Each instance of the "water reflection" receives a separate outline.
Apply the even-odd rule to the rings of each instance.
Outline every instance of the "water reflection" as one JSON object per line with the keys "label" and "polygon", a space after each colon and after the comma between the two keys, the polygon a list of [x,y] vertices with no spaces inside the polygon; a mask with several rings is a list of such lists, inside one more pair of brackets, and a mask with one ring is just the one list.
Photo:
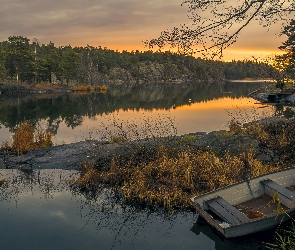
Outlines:
{"label": "water reflection", "polygon": [[163,215],[163,214],[121,205],[114,198],[114,194],[111,190],[102,188],[99,193],[88,197],[75,190],[70,189],[68,183],[69,179],[77,177],[77,171],[48,170],[32,171],[28,169],[23,171],[15,170],[1,170],[1,178],[5,178],[7,182],[0,187],[0,220],[1,248],[6,249],[39,249],[130,249],[200,249],[209,250],[262,249],[261,241],[270,241],[270,232],[229,240],[222,238],[206,224],[198,219],[193,213],[184,213],[169,217]]}
{"label": "water reflection", "polygon": [[[179,134],[201,131],[208,132],[214,130],[224,129],[227,122],[230,118],[226,109],[236,109],[247,104],[247,109],[255,109],[254,100],[245,97],[251,92],[261,87],[265,83],[250,83],[223,82],[219,83],[200,83],[175,85],[159,84],[132,87],[120,86],[111,88],[105,93],[51,95],[45,96],[30,96],[22,98],[6,98],[1,95],[0,104],[0,124],[3,128],[0,131],[0,141],[9,140],[11,134],[6,132],[8,127],[10,131],[19,123],[25,119],[29,120],[35,124],[39,123],[41,126],[50,128],[56,136],[56,144],[68,143],[85,139],[96,129],[100,129],[101,123],[110,123],[109,118],[114,114],[124,121],[138,119],[147,116],[157,119],[158,114],[173,117],[177,125]],[[267,108],[268,112],[273,112],[272,108]]]}
{"label": "water reflection", "polygon": [[29,171],[1,170],[2,177],[8,182],[0,188],[1,194],[0,218],[1,218],[0,232],[2,236],[1,246],[5,249],[120,249],[181,249],[184,245],[186,249],[193,249],[195,245],[205,246],[201,249],[214,249],[205,247],[206,240],[201,242],[188,230],[195,217],[191,214],[183,214],[169,219],[158,214],[122,206],[114,201],[112,190],[102,189],[95,199],[88,199],[79,193],[69,189],[67,183],[69,178],[73,178],[78,172],[53,170]]}

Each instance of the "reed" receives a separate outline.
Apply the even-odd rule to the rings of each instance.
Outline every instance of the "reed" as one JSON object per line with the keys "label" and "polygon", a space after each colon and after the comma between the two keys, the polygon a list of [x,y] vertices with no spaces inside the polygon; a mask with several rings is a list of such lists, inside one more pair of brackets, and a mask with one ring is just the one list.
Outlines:
{"label": "reed", "polygon": [[[174,141],[174,123],[170,129],[162,126],[156,122],[156,127],[146,121],[146,128],[140,132],[135,125],[129,124],[125,125],[114,119],[113,124],[114,128],[105,127],[102,137],[112,143],[111,137],[118,136],[118,141],[126,142],[133,149],[129,156],[114,155],[112,160],[108,162],[98,161],[81,163],[81,177],[71,183],[73,187],[77,187],[85,191],[92,191],[99,187],[104,186],[110,187],[117,192],[118,196],[126,203],[151,208],[164,208],[170,211],[177,211],[191,208],[191,197],[200,194],[273,171],[286,166],[286,164],[280,164],[285,159],[295,159],[294,155],[295,149],[293,144],[295,133],[295,119],[286,121],[252,123],[245,125],[234,120],[230,123],[229,130],[225,135],[246,134],[261,141],[261,148],[272,150],[281,157],[280,163],[266,163],[256,159],[252,149],[238,155],[232,155],[228,153],[218,154],[205,147],[197,147],[191,142],[200,139],[196,136],[186,136],[179,140]],[[163,129],[173,135],[162,140],[158,137]],[[148,138],[149,144],[141,144],[143,138]]]}
{"label": "reed", "polygon": [[293,223],[289,228],[285,228],[281,229],[275,233],[274,239],[274,243],[264,243],[264,244],[267,249],[278,250],[290,250],[295,249],[295,226]]}
{"label": "reed", "polygon": [[160,207],[170,211],[172,210],[177,211],[192,208],[190,198],[194,195],[203,193],[218,188],[235,183],[244,179],[268,172],[273,170],[274,168],[270,166],[266,166],[254,159],[251,153],[239,156],[232,156],[227,154],[222,157],[218,157],[215,153],[209,150],[200,149],[176,151],[173,149],[162,146],[158,150],[153,160],[146,159],[146,162],[140,161],[140,164],[134,165],[132,161],[122,164],[114,158],[109,167],[103,168],[95,165],[95,162],[88,162],[80,164],[81,174],[80,178],[72,182],[72,187],[78,187],[83,190],[93,191],[101,185],[105,185],[114,189],[125,203],[151,208]]}
{"label": "reed", "polygon": [[279,159],[278,161],[282,164],[290,166],[295,163],[295,146],[294,142],[295,136],[295,121],[294,117],[289,119],[278,119],[270,121],[251,122],[251,123],[243,125],[235,120],[232,120],[229,125],[229,129],[231,133],[236,134],[247,134],[260,141],[261,145],[260,146],[266,151],[273,152]]}

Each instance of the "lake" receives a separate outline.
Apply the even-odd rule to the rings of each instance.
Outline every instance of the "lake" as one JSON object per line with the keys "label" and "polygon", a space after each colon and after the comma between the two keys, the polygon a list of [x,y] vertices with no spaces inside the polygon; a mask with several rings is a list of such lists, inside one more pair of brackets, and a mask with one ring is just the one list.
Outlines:
{"label": "lake", "polygon": [[181,249],[224,250],[255,250],[262,249],[262,242],[269,242],[275,231],[269,231],[235,239],[225,239],[220,236],[205,223],[198,219],[196,214],[187,212],[171,216],[167,216],[160,212],[152,212],[122,205],[115,199],[112,190],[102,189],[97,193],[90,195],[71,189],[68,184],[69,180],[78,176],[78,171],[56,170],[11,170],[1,169],[1,179],[8,181],[0,187],[0,219],[1,249],[16,250],[20,249],[25,250],[60,250],[69,249],[73,250],[88,249],[127,249],[162,249],[177,250]]}
{"label": "lake", "polygon": [[[225,240],[192,212],[185,212],[171,216],[159,211],[153,212],[123,205],[116,199],[112,190],[102,188],[99,192],[90,195],[70,188],[68,182],[79,174],[75,171],[49,170],[33,170],[26,169],[18,170],[0,169],[0,178],[8,181],[0,187],[0,220],[1,248],[6,249],[38,249],[47,250],[70,249],[74,250],[83,249],[191,249],[214,250],[261,249],[263,241],[269,242],[274,230],[236,239]],[[227,128],[228,122],[234,118],[242,122],[246,122],[283,113],[281,108],[259,104],[253,99],[248,97],[249,93],[265,85],[265,83],[253,82],[222,82],[220,83],[201,83],[174,85],[168,84],[158,84],[139,86],[117,86],[108,89],[106,93],[96,93],[80,94],[72,93],[56,95],[36,95],[19,98],[0,96],[0,142],[11,140],[13,129],[22,121],[29,120],[38,127],[51,129],[54,135],[54,141],[56,145],[90,139],[105,139],[115,133],[125,132],[132,139],[153,135],[162,136],[173,134],[184,134],[203,131],[208,132]]]}
{"label": "lake", "polygon": [[22,120],[29,120],[40,128],[49,128],[54,134],[53,141],[55,145],[65,144],[90,139],[108,139],[111,133],[123,132],[128,134],[129,138],[152,136],[162,136],[174,134],[181,135],[196,132],[209,132],[217,130],[226,129],[230,120],[234,118],[242,122],[246,122],[274,115],[278,111],[275,107],[258,104],[254,99],[248,97],[248,94],[257,89],[263,87],[267,83],[240,81],[242,82],[200,83],[176,84],[151,84],[139,86],[122,86],[110,87],[106,93],[89,93],[81,94],[71,93],[59,95],[35,95],[19,98],[15,97],[11,98],[0,96],[0,143],[4,141],[11,141],[12,131]]}

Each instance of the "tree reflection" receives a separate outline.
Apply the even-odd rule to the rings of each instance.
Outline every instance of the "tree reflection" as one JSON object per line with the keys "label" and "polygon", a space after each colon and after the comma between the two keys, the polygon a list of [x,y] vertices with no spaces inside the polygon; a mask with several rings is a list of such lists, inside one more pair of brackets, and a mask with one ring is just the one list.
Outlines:
{"label": "tree reflection", "polygon": [[[21,170],[1,170],[0,176],[7,181],[0,188],[0,200],[1,206],[7,203],[10,218],[8,224],[16,218],[22,220],[18,215],[29,216],[28,221],[37,217],[30,212],[33,211],[44,218],[45,225],[38,221],[37,230],[41,231],[50,226],[50,220],[53,220],[52,213],[59,213],[66,216],[58,219],[62,223],[68,224],[60,232],[55,220],[52,228],[57,234],[66,232],[62,237],[65,244],[56,239],[48,238],[44,235],[40,238],[34,238],[34,244],[37,248],[26,245],[29,249],[39,249],[40,244],[46,244],[46,240],[56,241],[59,250],[70,243],[65,240],[75,241],[72,236],[79,232],[79,241],[91,239],[95,244],[99,244],[102,249],[181,249],[194,249],[196,245],[201,249],[225,249],[229,250],[242,249],[261,249],[263,241],[269,241],[270,231],[235,239],[225,239],[220,236],[200,218],[197,219],[195,214],[191,212],[186,212],[179,214],[165,214],[161,210],[141,209],[140,207],[123,205],[112,189],[102,187],[96,192],[82,192],[78,189],[70,188],[69,184],[73,178],[77,177],[79,173],[75,171],[59,170],[32,170],[28,167]],[[45,207],[51,207],[47,210],[44,206],[37,207],[43,211],[32,210],[31,196],[40,203],[45,203]],[[7,232],[16,231],[12,226],[20,226],[13,223],[6,228]],[[17,208],[15,212],[13,208],[15,202]],[[22,213],[22,210],[29,211],[29,213]],[[12,237],[19,237],[15,233]],[[6,216],[5,211],[1,216]]]}
{"label": "tree reflection", "polygon": [[84,116],[93,117],[98,115],[102,116],[120,110],[148,110],[159,109],[168,110],[175,106],[175,108],[192,103],[204,102],[228,96],[232,98],[244,97],[251,92],[261,87],[265,83],[236,83],[230,82],[208,83],[197,83],[178,84],[151,84],[139,86],[119,86],[108,89],[107,93],[76,94],[72,94],[36,96],[32,96],[12,98],[1,96],[0,103],[0,123],[12,131],[21,122],[28,119],[32,124],[36,125],[42,120],[46,121],[46,126],[52,130],[53,134],[56,134],[61,122],[65,122],[66,126],[74,128],[82,124]]}
{"label": "tree reflection", "polygon": [[[144,210],[138,207],[122,205],[112,190],[103,187],[95,193],[82,193],[76,189],[70,189],[69,184],[70,180],[79,172],[75,171],[49,170],[39,170],[24,169],[20,170],[2,170],[3,178],[6,178],[6,184],[0,187],[0,202],[15,202],[19,215],[20,210],[31,210],[30,205],[24,202],[27,198],[28,194],[36,198],[40,197],[40,203],[44,199],[52,202],[47,204],[54,207],[50,211],[57,211],[65,212],[71,215],[71,219],[74,219],[73,213],[78,215],[79,220],[72,225],[75,231],[77,226],[80,232],[85,230],[88,234],[90,228],[93,235],[93,228],[96,230],[95,234],[98,241],[107,241],[108,249],[117,249],[123,247],[126,249],[137,248],[146,241],[148,250],[150,246],[154,246],[164,237],[169,243],[172,238],[171,246],[175,245],[175,239],[180,234],[186,234],[190,227],[185,227],[181,233],[177,227],[184,223],[190,226],[194,219],[192,213],[181,214],[172,216],[167,216],[160,211]],[[59,198],[65,190],[70,197],[71,204],[67,205],[67,211],[63,211],[59,203]],[[46,217],[45,211],[42,211],[43,216]],[[44,225],[40,225],[39,227],[40,231]],[[179,249],[176,246],[169,249]],[[22,206],[18,208],[20,201]],[[68,233],[72,233],[70,228]],[[152,239],[148,237],[152,234]]]}

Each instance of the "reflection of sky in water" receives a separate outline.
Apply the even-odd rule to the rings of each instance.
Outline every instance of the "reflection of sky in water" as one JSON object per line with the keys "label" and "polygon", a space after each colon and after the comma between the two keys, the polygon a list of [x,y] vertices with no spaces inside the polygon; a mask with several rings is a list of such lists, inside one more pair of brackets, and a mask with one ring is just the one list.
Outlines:
{"label": "reflection of sky in water", "polygon": [[87,199],[79,193],[69,190],[66,180],[73,177],[77,172],[72,171],[42,170],[39,176],[37,171],[30,175],[26,175],[15,170],[0,170],[4,178],[11,178],[7,187],[1,187],[0,223],[1,248],[13,250],[18,249],[43,250],[74,249],[178,249],[200,249],[204,250],[223,249],[258,249],[260,241],[268,239],[260,235],[256,238],[252,236],[244,239],[226,240],[220,237],[207,226],[195,224],[196,216],[191,213],[185,213],[169,218],[164,218],[163,215],[121,206],[107,197],[112,197],[112,192],[103,189],[96,201]]}
{"label": "reflection of sky in water", "polygon": [[228,122],[233,118],[239,119],[243,122],[249,122],[260,118],[269,116],[273,114],[273,109],[271,106],[266,108],[260,109],[261,105],[255,104],[255,100],[251,98],[240,98],[236,99],[228,98],[222,98],[206,102],[194,103],[190,105],[185,105],[168,110],[160,109],[154,109],[153,111],[139,110],[141,111],[131,110],[125,111],[121,109],[114,114],[102,116],[88,117],[83,117],[83,124],[73,129],[68,127],[63,123],[61,123],[57,134],[54,139],[55,144],[69,143],[83,140],[89,137],[93,137],[97,139],[96,131],[102,129],[102,124],[111,124],[113,115],[117,121],[123,122],[133,122],[136,124],[142,124],[142,119],[149,117],[151,120],[151,124],[153,124],[153,120],[159,120],[159,116],[163,118],[163,122],[167,122],[167,117],[170,117],[174,122],[177,129],[177,134],[179,135],[197,132],[209,132],[223,129],[227,129]]}
{"label": "reflection of sky in water", "polygon": [[[36,181],[37,175],[35,171],[34,181],[27,179],[19,179],[14,183],[10,183],[7,188],[0,188],[2,193],[0,211],[1,225],[0,223],[1,245],[3,249],[107,249],[181,249],[184,245],[185,249],[193,249],[196,244],[203,249],[214,249],[214,242],[203,236],[197,237],[190,229],[195,219],[192,214],[181,215],[169,220],[157,215],[128,208],[122,209],[120,205],[112,204],[105,196],[97,202],[87,201],[85,197],[80,194],[71,192],[67,189],[64,182],[59,183],[60,173],[63,180],[68,172],[51,171],[47,169],[48,178],[43,170],[40,179],[40,184]],[[56,181],[52,185],[53,176]],[[109,191],[104,195],[112,195]],[[15,170],[13,176],[17,175]]]}
{"label": "reflection of sky in water", "polygon": [[[0,125],[4,124],[0,130],[0,143],[7,140],[11,141],[11,134],[5,127],[12,128],[25,119],[38,123],[43,129],[48,127],[57,135],[52,139],[55,144],[69,143],[84,140],[89,138],[100,139],[96,132],[102,131],[116,118],[118,123],[133,123],[139,127],[151,123],[151,127],[157,122],[162,131],[154,129],[160,135],[169,129],[169,122],[167,118],[172,119],[174,125],[177,129],[178,135],[196,132],[208,132],[227,128],[227,124],[230,119],[243,117],[244,121],[250,121],[258,118],[265,112],[267,116],[274,114],[274,108],[268,107],[261,109],[261,105],[254,104],[255,100],[246,97],[253,91],[264,87],[266,83],[232,82],[217,82],[215,83],[189,83],[178,85],[172,84],[152,84],[136,86],[123,86],[110,87],[105,94],[98,93],[35,96],[28,96],[21,98],[12,98],[4,97],[0,98],[1,108]],[[151,119],[147,123],[146,119]]]}

